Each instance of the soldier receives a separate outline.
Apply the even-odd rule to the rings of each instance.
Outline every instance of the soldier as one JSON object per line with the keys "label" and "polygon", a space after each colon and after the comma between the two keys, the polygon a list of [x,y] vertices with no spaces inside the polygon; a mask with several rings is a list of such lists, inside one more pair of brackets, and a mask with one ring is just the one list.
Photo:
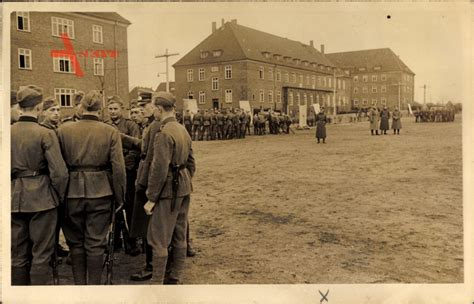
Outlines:
{"label": "soldier", "polygon": [[202,123],[202,115],[201,110],[197,110],[199,111],[194,115],[193,120],[192,141],[193,140],[199,140],[201,133]]}
{"label": "soldier", "polygon": [[212,111],[211,109],[210,114],[211,120],[210,130],[211,136],[211,140],[215,140],[216,139],[217,129],[217,122],[216,118],[217,110]]}
{"label": "soldier", "polygon": [[11,126],[11,273],[12,285],[49,285],[51,281],[51,270],[49,264],[55,248],[55,236],[58,217],[57,206],[63,202],[69,176],[61,152],[57,136],[54,131],[38,125],[37,120],[42,108],[42,89],[32,84],[18,91],[17,98],[22,114],[18,122]]}
{"label": "soldier", "polygon": [[249,110],[248,112],[247,110],[246,114],[247,118],[246,130],[246,134],[251,135],[250,130],[250,128],[252,117]]}
{"label": "soldier", "polygon": [[374,106],[373,106],[369,114],[369,118],[370,124],[371,134],[374,135],[374,130],[376,135],[380,135],[378,133],[378,129],[379,125],[378,124],[379,114],[377,108]]}
{"label": "soldier", "polygon": [[168,255],[168,247],[171,243],[173,247],[171,270],[170,274],[165,283],[176,284],[180,282],[183,270],[186,253],[186,239],[187,221],[190,199],[191,187],[191,179],[195,171],[195,164],[192,151],[192,142],[184,127],[177,123],[175,117],[175,98],[169,93],[159,92],[153,99],[154,104],[158,107],[158,115],[162,125],[161,132],[157,134],[154,144],[154,155],[151,165],[146,193],[148,200],[145,206],[145,210],[151,217],[148,229],[148,240],[153,249],[153,281],[159,284],[163,283]]}
{"label": "soldier", "polygon": [[17,92],[13,90],[11,92],[11,125],[18,121],[20,116],[20,111],[18,102],[17,97]]}
{"label": "soldier", "polygon": [[240,111],[239,109],[235,109],[233,119],[233,126],[234,134],[235,138],[241,138],[241,124],[240,115]]}
{"label": "soldier", "polygon": [[234,121],[234,115],[231,108],[230,108],[227,116],[226,127],[226,139],[233,139],[234,137],[234,127],[233,129]]}
{"label": "soldier", "polygon": [[57,102],[54,98],[55,97],[47,97],[43,102],[42,114],[44,118],[42,122],[39,124],[50,129],[55,130],[59,127],[60,121],[60,108]]}
{"label": "soldier", "polygon": [[[135,150],[123,149],[127,181],[127,185],[124,209],[126,213],[126,218],[123,218],[123,213],[120,213],[117,217],[117,231],[122,233],[126,253],[133,256],[139,254],[139,250],[136,243],[136,239],[129,237],[125,224],[131,225],[131,218],[133,210],[133,202],[135,191],[135,183],[139,159],[139,152]],[[120,133],[134,137],[140,138],[140,131],[138,125],[131,120],[123,117],[123,100],[118,96],[108,96],[108,113],[110,117],[112,125],[116,126]],[[121,246],[120,233],[116,233],[116,241],[115,245],[118,250]]]}
{"label": "soldier", "polygon": [[259,130],[259,119],[257,113],[255,113],[253,117],[253,121],[254,135],[260,135]]}
{"label": "soldier", "polygon": [[208,140],[210,140],[210,131],[211,121],[211,117],[208,111],[209,110],[205,110],[202,118],[203,120],[203,125],[202,132],[200,138],[200,140],[203,140],[205,134],[205,139]]}
{"label": "soldier", "polygon": [[402,126],[401,125],[401,114],[397,106],[395,109],[392,115],[392,127],[394,134],[398,134],[399,136],[399,132]]}
{"label": "soldier", "polygon": [[382,134],[386,135],[389,128],[389,125],[390,113],[387,107],[385,105],[380,113],[380,126],[381,134]]}
{"label": "soldier", "polygon": [[186,129],[187,130],[189,135],[192,136],[192,119],[191,114],[188,108],[185,113],[183,118],[184,122],[184,125]]}
{"label": "soldier", "polygon": [[224,135],[224,115],[219,111],[217,111],[216,118],[217,136],[219,140],[222,140]]}
{"label": "soldier", "polygon": [[316,134],[317,142],[319,145],[321,139],[323,140],[323,144],[325,144],[326,132],[326,128],[327,118],[325,113],[325,109],[326,108],[322,107],[320,112],[316,115],[315,119],[316,125]]}
{"label": "soldier", "polygon": [[241,131],[240,129],[241,137],[244,138],[245,138],[246,133],[246,129],[248,122],[248,117],[244,110],[241,111],[240,120],[240,125]]}
{"label": "soldier", "polygon": [[76,285],[100,285],[103,266],[103,257],[107,243],[107,233],[111,215],[112,204],[117,205],[116,212],[123,206],[126,186],[126,172],[119,131],[115,128],[100,121],[99,117],[102,103],[102,95],[97,91],[89,91],[81,101],[83,116],[79,121],[62,125],[58,130],[61,147],[71,176],[67,194],[66,207],[66,217],[63,229],[68,244],[70,248],[74,281]]}
{"label": "soldier", "polygon": [[131,102],[130,119],[137,124],[139,128],[140,136],[142,135],[144,130],[147,126],[149,124],[149,120],[148,118],[144,116],[144,112],[142,107],[139,105],[137,100],[132,100],[136,102]]}
{"label": "soldier", "polygon": [[74,122],[80,120],[82,115],[81,101],[84,96],[84,92],[80,91],[77,91],[73,96],[73,100],[75,108],[74,109],[74,114],[63,119],[62,122],[62,123],[69,122]]}

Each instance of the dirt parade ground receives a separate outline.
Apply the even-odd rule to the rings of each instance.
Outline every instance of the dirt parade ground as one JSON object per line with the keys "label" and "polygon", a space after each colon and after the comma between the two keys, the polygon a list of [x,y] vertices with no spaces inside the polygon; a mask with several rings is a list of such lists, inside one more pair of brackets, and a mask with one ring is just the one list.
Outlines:
{"label": "dirt parade ground", "polygon": [[[253,136],[238,140],[199,142],[193,143],[197,167],[190,211],[191,234],[197,255],[186,260],[184,284],[362,283],[458,283],[463,282],[462,152],[461,120],[458,114],[454,123],[414,123],[414,118],[404,118],[401,135],[371,136],[368,122],[327,126],[328,137],[327,144],[316,144],[313,130],[294,131],[297,134]],[[144,255],[133,258],[122,253],[115,254],[114,284],[135,284],[127,278],[144,265]],[[61,284],[73,284],[71,267],[64,263],[60,266]]]}

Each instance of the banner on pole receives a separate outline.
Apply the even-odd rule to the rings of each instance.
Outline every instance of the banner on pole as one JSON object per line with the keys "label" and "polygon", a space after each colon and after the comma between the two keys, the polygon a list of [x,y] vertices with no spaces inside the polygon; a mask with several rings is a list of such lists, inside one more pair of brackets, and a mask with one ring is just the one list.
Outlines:
{"label": "banner on pole", "polygon": [[197,101],[194,99],[183,99],[183,112],[186,112],[188,109],[193,117],[198,111]]}
{"label": "banner on pole", "polygon": [[307,126],[307,106],[305,105],[300,105],[299,108],[299,125],[300,127],[304,127]]}
{"label": "banner on pole", "polygon": [[408,104],[409,113],[412,115],[414,115],[410,104]]}
{"label": "banner on pole", "polygon": [[248,100],[240,100],[239,103],[240,108],[241,108],[242,110],[243,108],[246,113],[247,111],[251,113],[251,109],[250,104]]}
{"label": "banner on pole", "polygon": [[315,114],[318,114],[320,111],[320,107],[319,103],[314,104],[312,105],[314,110]]}

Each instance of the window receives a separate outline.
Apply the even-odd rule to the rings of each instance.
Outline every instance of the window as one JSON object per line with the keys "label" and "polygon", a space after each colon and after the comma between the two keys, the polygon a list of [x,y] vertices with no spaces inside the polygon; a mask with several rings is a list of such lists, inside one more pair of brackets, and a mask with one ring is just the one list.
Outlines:
{"label": "window", "polygon": [[357,70],[361,71],[365,71],[367,69],[365,67],[361,67]]}
{"label": "window", "polygon": [[306,75],[306,85],[309,86],[310,84],[310,76],[308,75]]}
{"label": "window", "polygon": [[74,73],[75,71],[73,63],[71,59],[66,57],[54,57],[53,60],[53,71],[56,72],[70,73]]}
{"label": "window", "polygon": [[219,89],[219,81],[217,77],[213,77],[212,80],[212,90],[215,91]]}
{"label": "window", "polygon": [[72,20],[61,18],[56,17],[52,17],[52,35],[57,37],[61,37],[62,33],[66,33],[69,39],[74,39],[74,23]]}
{"label": "window", "polygon": [[312,84],[314,88],[316,85],[316,76],[314,75],[312,75]]}
{"label": "window", "polygon": [[268,99],[269,103],[273,103],[273,91],[270,90],[268,93]]}
{"label": "window", "polygon": [[368,101],[365,97],[362,101],[363,105],[368,105]]}
{"label": "window", "polygon": [[353,101],[353,104],[356,105],[354,106],[359,105],[359,101],[356,97]]}
{"label": "window", "polygon": [[303,96],[303,105],[307,105],[307,95],[306,92]]}
{"label": "window", "polygon": [[203,58],[207,58],[209,53],[208,51],[201,51],[200,54],[200,58],[205,59]]}
{"label": "window", "polygon": [[303,84],[303,77],[304,79],[303,75],[299,75],[299,85],[302,86]]}
{"label": "window", "polygon": [[362,89],[363,93],[368,93],[368,88],[367,87],[363,87],[363,91]]}
{"label": "window", "polygon": [[376,82],[377,80],[377,75],[372,75],[372,82]]}
{"label": "window", "polygon": [[188,69],[187,72],[187,82],[192,82],[193,80],[193,69]]}
{"label": "window", "polygon": [[17,30],[21,31],[25,31],[29,32],[30,30],[30,21],[29,12],[18,12],[16,13],[17,19]]}
{"label": "window", "polygon": [[341,81],[339,78],[337,81],[337,88],[340,89],[341,89]]}
{"label": "window", "polygon": [[193,91],[189,91],[187,95],[188,95],[188,99],[194,99],[194,95]]}
{"label": "window", "polygon": [[293,94],[291,91],[289,94],[289,105],[292,106],[293,106],[294,102],[293,98]]}
{"label": "window", "polygon": [[292,73],[292,82],[295,83],[296,83],[296,73]]}
{"label": "window", "polygon": [[276,81],[281,81],[281,71],[280,70],[276,70]]}
{"label": "window", "polygon": [[103,30],[102,26],[97,25],[93,25],[93,41],[94,43],[98,43],[102,44],[103,42]]}
{"label": "window", "polygon": [[374,86],[372,88],[372,93],[377,93],[377,88],[378,87]]}
{"label": "window", "polygon": [[363,75],[363,82],[368,82],[368,76],[367,75]]}
{"label": "window", "polygon": [[300,95],[300,93],[296,93],[296,101],[297,105],[300,105],[301,100]]}
{"label": "window", "polygon": [[219,71],[219,67],[218,66],[214,66],[212,67],[211,68],[211,72],[218,72]]}
{"label": "window", "polygon": [[319,105],[320,99],[320,98],[319,94],[317,95],[316,96],[316,101]]}
{"label": "window", "polygon": [[213,56],[216,57],[218,57],[222,55],[222,50],[214,50],[213,52]]}
{"label": "window", "polygon": [[379,66],[375,66],[373,69],[377,71],[381,69],[381,67]]}
{"label": "window", "polygon": [[381,81],[386,81],[386,76],[387,75],[383,74],[381,76]]}
{"label": "window", "polygon": [[198,100],[199,104],[205,104],[205,93],[204,91],[200,91],[199,94],[199,98]]}
{"label": "window", "polygon": [[103,58],[94,58],[94,75],[97,76],[104,76],[104,62]]}
{"label": "window", "polygon": [[342,82],[342,89],[345,90],[346,88],[346,83],[344,79]]}
{"label": "window", "polygon": [[264,92],[265,91],[261,90],[259,92],[259,100],[260,102],[264,102]]}
{"label": "window", "polygon": [[386,105],[386,98],[384,97],[381,98],[381,103],[382,105]]}
{"label": "window", "polygon": [[231,65],[227,65],[226,67],[225,65],[225,79],[232,79],[232,67]]}
{"label": "window", "polygon": [[328,79],[328,87],[332,87],[332,79],[330,76]]}
{"label": "window", "polygon": [[358,87],[354,87],[354,93],[357,93],[355,94],[359,93],[359,88]]}
{"label": "window", "polygon": [[378,99],[374,98],[372,100],[372,105],[377,105],[377,100]]}
{"label": "window", "polygon": [[323,82],[323,86],[326,87],[326,77],[324,77],[322,78]]}
{"label": "window", "polygon": [[384,93],[386,92],[386,86],[381,86],[381,92]]}
{"label": "window", "polygon": [[281,103],[281,92],[279,91],[277,91],[276,96],[276,101],[277,103]]}
{"label": "window", "polygon": [[259,77],[260,79],[264,79],[264,67],[261,66],[259,70]]}
{"label": "window", "polygon": [[268,70],[268,78],[269,80],[273,80],[273,70],[274,69],[270,68]]}
{"label": "window", "polygon": [[29,49],[18,48],[18,57],[19,69],[27,69],[31,70],[32,68],[32,59],[31,50]]}
{"label": "window", "polygon": [[358,76],[354,76],[353,79],[354,82],[358,82],[359,81],[359,77]]}
{"label": "window", "polygon": [[322,86],[321,85],[321,76],[318,76],[318,87]]}
{"label": "window", "polygon": [[198,80],[200,81],[204,81],[205,79],[205,69],[203,68],[199,68],[198,73]]}
{"label": "window", "polygon": [[225,102],[228,103],[232,103],[232,91],[231,89],[227,89],[226,91],[225,89]]}
{"label": "window", "polygon": [[310,94],[310,103],[311,105],[314,104],[314,99],[312,94]]}
{"label": "window", "polygon": [[75,89],[63,88],[55,88],[54,90],[55,94],[55,98],[59,103],[61,107],[73,107],[72,98],[76,91]]}
{"label": "window", "polygon": [[287,72],[285,72],[285,82],[289,83],[289,73]]}

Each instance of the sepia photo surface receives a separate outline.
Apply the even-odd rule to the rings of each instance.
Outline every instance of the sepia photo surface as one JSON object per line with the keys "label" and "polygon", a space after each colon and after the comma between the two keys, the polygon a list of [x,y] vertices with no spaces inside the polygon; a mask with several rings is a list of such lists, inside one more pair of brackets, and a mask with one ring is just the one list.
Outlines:
{"label": "sepia photo surface", "polygon": [[[6,105],[2,109],[2,162],[11,172],[11,192],[4,186],[2,218],[2,296],[5,303],[36,302],[219,303],[465,303],[472,299],[471,208],[472,139],[470,5],[465,3],[215,3],[4,3],[2,25],[3,98],[11,98],[10,125]],[[149,103],[161,109],[172,103],[178,128],[192,143],[191,157],[177,170],[178,190],[153,188],[159,161],[166,157],[158,143],[166,132],[164,114],[147,113]],[[169,241],[159,225],[170,217],[163,208],[166,198],[180,210],[170,225]],[[55,138],[35,154],[28,149],[31,135]],[[162,287],[157,270],[161,257],[168,263]],[[144,205],[159,196],[152,217],[145,216]],[[188,176],[192,184],[188,211],[184,194]],[[33,222],[47,211],[56,214],[40,223]],[[167,239],[167,253],[158,250],[160,238]],[[27,167],[43,158],[47,168]],[[83,127],[86,120],[96,120],[97,127]],[[29,116],[36,105],[41,105],[34,119]],[[153,117],[163,125],[154,130]],[[172,167],[163,174],[171,181]],[[181,145],[174,138],[174,154]]]}

